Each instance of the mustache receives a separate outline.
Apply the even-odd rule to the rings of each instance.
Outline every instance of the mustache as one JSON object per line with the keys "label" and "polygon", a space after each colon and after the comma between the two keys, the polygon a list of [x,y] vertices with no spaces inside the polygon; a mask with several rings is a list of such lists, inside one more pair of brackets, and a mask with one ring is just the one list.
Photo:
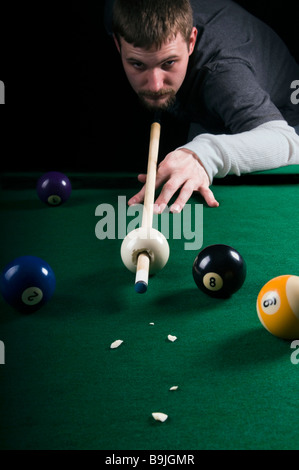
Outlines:
{"label": "mustache", "polygon": [[146,91],[142,91],[137,94],[141,97],[147,98],[158,98],[166,95],[170,95],[174,96],[175,95],[175,91],[171,88],[167,89],[164,89],[156,92]]}

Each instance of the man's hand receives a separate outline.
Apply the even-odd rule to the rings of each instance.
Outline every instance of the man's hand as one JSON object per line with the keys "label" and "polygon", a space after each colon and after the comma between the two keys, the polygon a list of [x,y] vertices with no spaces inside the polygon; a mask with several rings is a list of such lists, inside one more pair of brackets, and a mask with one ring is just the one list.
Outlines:
{"label": "man's hand", "polygon": [[[209,187],[209,178],[204,168],[196,156],[190,151],[186,149],[180,149],[168,154],[158,167],[156,178],[156,189],[165,183],[156,201],[155,213],[162,213],[166,206],[176,191],[180,189],[179,195],[175,201],[170,207],[170,211],[176,213],[180,212],[191,196],[194,191],[198,191],[204,198],[209,207],[218,207],[219,205]],[[130,205],[143,203],[145,190],[145,184],[140,191],[127,202]],[[142,174],[138,176],[138,180],[144,184],[146,181],[146,175]]]}

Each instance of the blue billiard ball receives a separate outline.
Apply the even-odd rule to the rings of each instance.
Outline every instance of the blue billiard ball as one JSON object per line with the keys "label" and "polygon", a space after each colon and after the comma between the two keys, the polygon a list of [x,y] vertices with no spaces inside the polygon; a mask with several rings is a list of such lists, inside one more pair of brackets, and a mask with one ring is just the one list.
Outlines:
{"label": "blue billiard ball", "polygon": [[68,177],[62,173],[54,171],[50,171],[42,175],[38,180],[36,189],[38,196],[42,202],[52,206],[56,206],[61,204],[67,201],[70,197],[72,188],[71,183]]}
{"label": "blue billiard ball", "polygon": [[239,252],[230,246],[222,244],[218,244],[208,246],[199,252],[194,261],[192,271],[194,280],[199,289],[211,297],[222,298],[228,298],[242,287],[246,277],[246,265],[245,261]]}
{"label": "blue billiard ball", "polygon": [[50,300],[55,290],[56,284],[55,274],[49,264],[40,258],[33,256],[22,256],[15,259],[5,266],[0,278],[0,290],[3,297],[12,307],[19,311],[27,313],[33,312],[39,309]]}

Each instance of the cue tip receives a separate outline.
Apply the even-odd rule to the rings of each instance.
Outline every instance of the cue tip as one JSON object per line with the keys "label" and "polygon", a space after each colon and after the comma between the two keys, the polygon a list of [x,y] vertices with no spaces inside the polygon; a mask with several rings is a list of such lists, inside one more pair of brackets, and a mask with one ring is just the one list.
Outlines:
{"label": "cue tip", "polygon": [[141,294],[146,292],[147,290],[148,284],[146,282],[142,281],[137,281],[135,284],[135,290],[137,293],[141,293]]}

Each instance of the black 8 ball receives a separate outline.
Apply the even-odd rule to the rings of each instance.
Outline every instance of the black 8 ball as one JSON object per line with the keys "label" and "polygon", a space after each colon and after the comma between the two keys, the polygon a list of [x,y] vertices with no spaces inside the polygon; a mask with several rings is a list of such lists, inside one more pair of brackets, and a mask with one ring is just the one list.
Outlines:
{"label": "black 8 ball", "polygon": [[221,298],[227,298],[239,290],[245,281],[246,275],[246,264],[243,258],[239,252],[230,246],[221,244],[211,245],[201,250],[195,259],[193,265],[193,277],[196,284],[202,291],[212,297]]}

